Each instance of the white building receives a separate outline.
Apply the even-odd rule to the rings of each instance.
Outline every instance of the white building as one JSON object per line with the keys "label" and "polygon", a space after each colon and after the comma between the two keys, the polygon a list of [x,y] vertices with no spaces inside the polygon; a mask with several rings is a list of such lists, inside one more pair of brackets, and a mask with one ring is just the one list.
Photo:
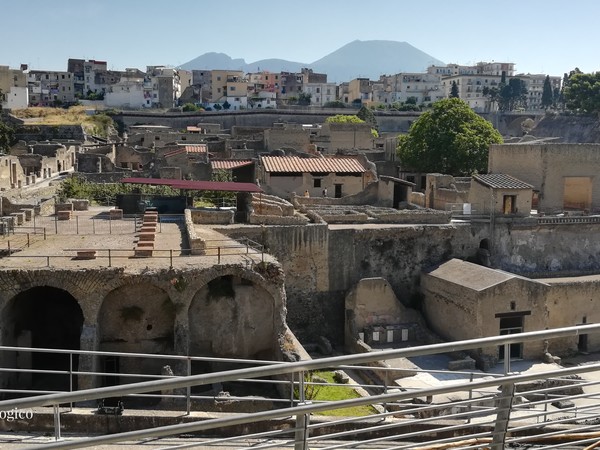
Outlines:
{"label": "white building", "polygon": [[311,105],[318,106],[324,106],[326,102],[331,102],[336,100],[336,83],[322,83],[316,82],[312,83],[308,82],[303,84],[303,93],[311,95]]}
{"label": "white building", "polygon": [[11,69],[7,66],[0,66],[0,103],[3,108],[18,109],[23,108],[27,108],[29,103],[29,95],[27,85],[27,78],[23,69],[27,69],[25,65],[20,69]]}
{"label": "white building", "polygon": [[492,88],[497,88],[502,78],[501,76],[491,75],[458,75],[442,78],[442,88],[444,93],[444,97],[449,97],[451,92],[453,83],[457,85],[459,94],[459,98],[466,102],[475,112],[488,112],[497,110],[497,104],[491,102],[488,96],[483,93],[485,87]]}
{"label": "white building", "polygon": [[386,92],[384,103],[390,103],[399,102],[404,103],[410,98],[415,99],[417,104],[434,102],[447,96],[442,86],[441,79],[441,75],[428,73],[400,73],[389,76],[381,76],[380,80],[384,85],[385,94]]}

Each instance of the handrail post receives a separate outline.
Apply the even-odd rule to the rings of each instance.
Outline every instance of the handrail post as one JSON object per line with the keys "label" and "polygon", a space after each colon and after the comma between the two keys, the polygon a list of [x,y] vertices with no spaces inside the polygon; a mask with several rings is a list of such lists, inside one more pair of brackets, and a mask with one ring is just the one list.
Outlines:
{"label": "handrail post", "polygon": [[112,234],[112,219],[109,215],[109,234]]}
{"label": "handrail post", "polygon": [[496,409],[497,411],[492,439],[491,450],[504,450],[506,437],[514,395],[515,387],[514,383],[501,384],[501,391],[498,395],[496,403]]}
{"label": "handrail post", "polygon": [[504,345],[504,375],[508,375],[510,372],[510,345],[512,344],[507,343],[505,344]]}
{"label": "handrail post", "polygon": [[45,241],[46,239],[46,227],[44,227],[43,230],[43,235]]}
{"label": "handrail post", "polygon": [[60,423],[60,415],[59,406],[60,405],[57,404],[53,405],[54,413],[54,422],[55,436],[55,440],[57,441],[61,440]]}
{"label": "handrail post", "polygon": [[220,246],[217,248],[218,252],[218,264],[220,264],[221,260],[221,248]]}
{"label": "handrail post", "polygon": [[[297,450],[307,450],[308,448],[307,444],[308,434],[308,429],[310,414],[300,414],[296,416],[296,425],[294,449]],[[302,402],[301,405],[309,405],[313,402]]]}
{"label": "handrail post", "polygon": [[29,249],[30,245],[30,233],[27,233],[27,246]]}
{"label": "handrail post", "polygon": [[[191,386],[187,386],[186,391],[186,415],[190,415],[191,411]],[[189,357],[187,360],[187,376],[190,377],[191,375],[191,360]]]}
{"label": "handrail post", "polygon": [[50,256],[46,256],[47,260],[47,267],[50,267]]}
{"label": "handrail post", "polygon": [[95,234],[95,220],[97,219],[93,218],[92,217],[92,221],[93,233],[91,234]]}
{"label": "handrail post", "polygon": [[108,249],[108,266],[111,267],[112,267],[112,266],[111,249]]}
{"label": "handrail post", "polygon": [[[69,353],[69,392],[73,392],[73,353]],[[71,401],[69,408],[71,413],[73,409],[73,404]]]}
{"label": "handrail post", "polygon": [[79,232],[79,216],[75,216],[76,218],[76,233],[78,236]]}
{"label": "handrail post", "polygon": [[55,217],[55,234],[58,234],[58,216],[56,212]]}
{"label": "handrail post", "polygon": [[[467,419],[467,423],[470,424],[471,422],[472,402],[473,394],[473,390],[471,389],[469,389],[469,399],[468,410],[469,414]],[[471,371],[470,378],[470,383],[472,383],[474,378],[474,376],[472,372]]]}
{"label": "handrail post", "polygon": [[11,251],[10,240],[7,240],[8,254],[9,257],[11,255]]}
{"label": "handrail post", "polygon": [[170,267],[172,270],[173,266],[173,250],[171,249],[169,250],[170,254]]}

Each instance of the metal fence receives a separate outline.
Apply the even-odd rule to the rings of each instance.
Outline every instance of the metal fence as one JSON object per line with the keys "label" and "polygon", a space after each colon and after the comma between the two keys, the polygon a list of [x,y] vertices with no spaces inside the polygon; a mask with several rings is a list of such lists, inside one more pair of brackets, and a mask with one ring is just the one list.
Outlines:
{"label": "metal fence", "polygon": [[[478,449],[489,448],[495,450],[525,446],[529,448],[579,448],[600,443],[600,362],[569,367],[547,366],[541,371],[515,371],[508,359],[497,375],[476,372],[417,371],[440,381],[430,387],[411,387],[401,369],[387,367],[382,361],[502,346],[508,356],[510,344],[570,337],[600,332],[600,324],[566,328],[376,352],[286,363],[267,361],[211,359],[238,365],[233,370],[196,374],[191,369],[196,358],[170,355],[117,354],[106,352],[63,351],[80,359],[112,355],[135,358],[159,358],[186,369],[174,376],[119,374],[122,378],[143,376],[152,381],[0,401],[0,410],[19,409],[46,406],[54,408],[56,442],[43,445],[49,449],[83,448],[137,439],[196,434],[189,446],[242,448],[253,442],[253,448],[288,448],[305,449],[316,445],[328,449],[346,448],[441,449],[445,448]],[[162,396],[179,400],[187,412],[193,411],[195,387],[233,382],[270,383],[283,387],[288,394],[270,399],[270,406],[252,413],[221,415],[209,419],[93,437],[63,439],[60,433],[61,405],[111,397],[122,397],[127,404],[129,396]],[[331,386],[306,375],[334,369],[350,374],[352,379],[374,379],[368,375],[376,370],[389,372],[385,383],[350,383],[344,386],[351,390],[364,390],[362,395],[352,399],[318,401],[306,398],[307,386]],[[351,415],[334,417],[319,415],[336,409],[371,405],[372,413],[366,417]],[[107,375],[101,372],[74,371],[72,361],[69,370],[60,372],[66,377],[80,377]],[[13,347],[0,347],[2,353],[33,350]],[[16,369],[3,367],[3,373],[15,373]],[[261,431],[252,431],[252,424],[261,424]],[[251,401],[241,396],[234,398],[236,402]],[[217,429],[223,437],[213,437]]]}

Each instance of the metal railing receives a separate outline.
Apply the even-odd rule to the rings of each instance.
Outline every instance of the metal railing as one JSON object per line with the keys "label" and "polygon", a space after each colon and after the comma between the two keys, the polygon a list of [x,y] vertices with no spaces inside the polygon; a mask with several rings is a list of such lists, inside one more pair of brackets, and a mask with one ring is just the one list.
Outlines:
{"label": "metal railing", "polygon": [[[306,378],[306,374],[318,370],[340,369],[348,373],[375,370],[369,364],[387,360],[503,346],[507,356],[511,344],[571,337],[600,332],[600,324],[574,327],[352,355],[297,362],[283,362],[239,360],[239,364],[254,364],[256,366],[196,375],[190,372],[137,383],[0,401],[0,410],[20,409],[48,406],[53,407],[56,443],[45,444],[43,448],[60,449],[89,447],[128,440],[196,433],[201,435],[189,445],[217,446],[228,445],[246,447],[251,440],[256,448],[288,448],[305,449],[317,443],[327,449],[374,445],[397,449],[442,448],[478,449],[482,448],[503,449],[507,446],[526,445],[547,449],[600,442],[600,362],[565,368],[550,365],[545,371],[511,372],[510,360],[505,360],[502,374],[475,379],[476,372],[453,373],[457,380],[423,388],[411,387],[407,378],[400,378],[396,368],[376,367],[390,371],[390,379],[397,377],[396,384],[352,385],[348,388],[366,387],[373,394],[340,401],[316,401],[304,397],[306,385],[316,384]],[[241,380],[256,382],[262,380],[288,387],[289,396],[276,406],[255,413],[235,414],[178,424],[126,431],[110,435],[60,440],[61,405],[111,397],[139,396],[158,391],[168,392],[165,396],[183,398],[188,406],[191,388]],[[372,405],[378,410],[366,418],[349,415],[341,418],[319,417],[315,415],[336,409]],[[112,354],[108,352],[64,351],[82,358]],[[225,437],[209,438],[205,434],[226,428]],[[158,355],[191,364],[191,357]],[[116,355],[149,358],[153,355],[121,353]],[[251,424],[259,425],[265,430],[251,432]],[[3,351],[24,350],[16,347],[3,347]],[[85,376],[98,376],[98,372],[84,372]],[[442,371],[430,371],[429,375],[438,374]]]}
{"label": "metal railing", "polygon": [[[231,239],[215,240],[207,240],[208,245],[204,249],[204,254],[192,254],[193,249],[187,248],[169,249],[153,248],[151,256],[137,256],[135,249],[112,249],[108,248],[82,249],[64,249],[69,254],[23,254],[15,253],[16,249],[8,240],[6,255],[13,259],[26,258],[29,267],[35,267],[35,261],[39,261],[39,267],[51,267],[60,266],[66,260],[75,260],[80,264],[85,264],[87,260],[93,266],[103,265],[104,260],[106,267],[111,267],[120,260],[128,260],[132,258],[137,258],[168,260],[169,268],[173,268],[175,260],[192,257],[215,260],[220,265],[223,259],[231,256],[238,257],[246,264],[255,264],[255,260],[250,257],[254,256],[260,257],[261,262],[265,262],[265,249],[263,245],[247,238],[240,238],[235,241]],[[81,257],[77,254],[83,251],[89,253],[91,249],[95,254],[91,257]],[[18,248],[25,248],[29,246],[29,234],[26,245],[22,245]],[[11,266],[4,262],[3,267]],[[215,244],[218,242],[224,242],[224,244]]]}

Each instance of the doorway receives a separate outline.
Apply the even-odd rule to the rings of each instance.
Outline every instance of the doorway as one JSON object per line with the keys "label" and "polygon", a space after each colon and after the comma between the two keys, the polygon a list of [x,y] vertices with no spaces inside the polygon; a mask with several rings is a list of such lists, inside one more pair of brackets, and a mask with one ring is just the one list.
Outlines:
{"label": "doorway", "polygon": [[342,184],[334,184],[334,197],[337,198],[341,198],[342,196]]}
{"label": "doorway", "polygon": [[[500,324],[499,335],[507,335],[521,333],[523,332],[523,316],[514,316],[510,317],[505,317],[500,319]],[[522,349],[522,343],[515,343],[509,345],[509,357],[511,360],[522,359],[523,350]],[[499,359],[504,361],[505,355],[505,345],[499,345]]]}

